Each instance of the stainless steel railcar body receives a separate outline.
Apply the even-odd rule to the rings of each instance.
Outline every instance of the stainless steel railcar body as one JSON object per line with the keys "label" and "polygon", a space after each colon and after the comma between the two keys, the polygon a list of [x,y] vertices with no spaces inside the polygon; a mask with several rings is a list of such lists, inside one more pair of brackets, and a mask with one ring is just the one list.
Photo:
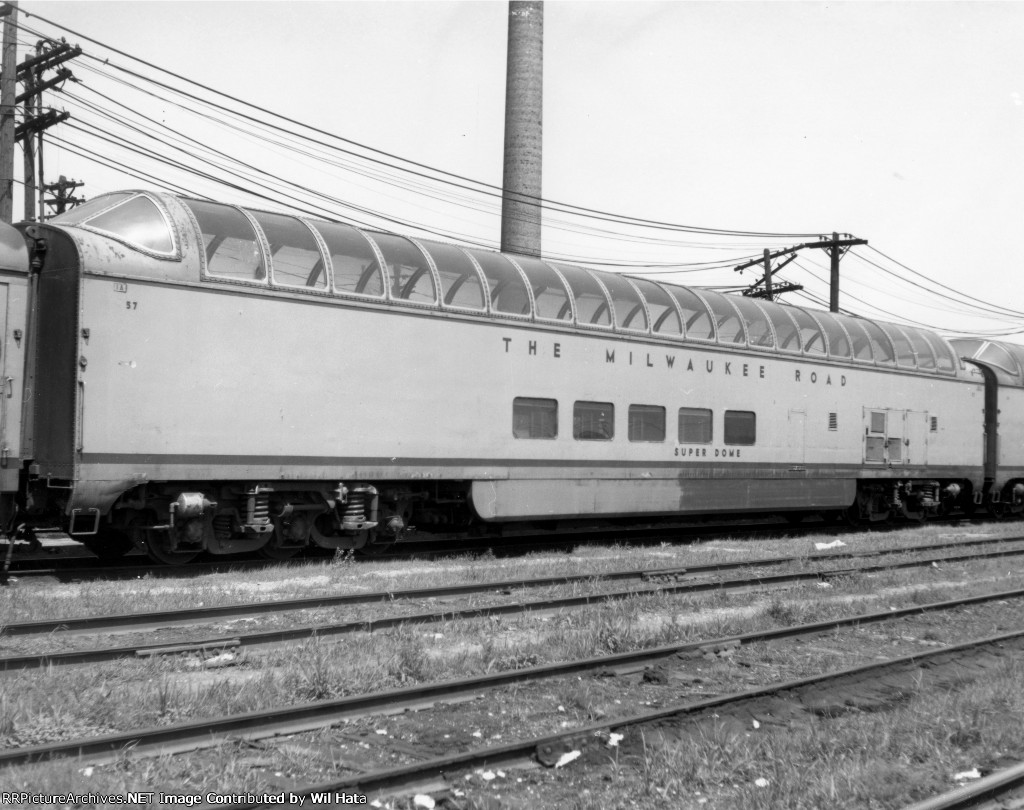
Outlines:
{"label": "stainless steel railcar body", "polygon": [[976,431],[962,428],[981,419],[985,389],[956,359],[948,343],[933,333],[560,265],[149,192],[109,194],[26,232],[40,245],[36,450],[29,495],[37,511],[62,515],[72,534],[115,546],[130,535],[160,558],[179,560],[204,548],[217,554],[260,546],[280,555],[308,543],[349,548],[397,536],[409,525],[463,527],[470,523],[755,511],[848,510],[867,517],[923,513],[983,485],[982,448]]}

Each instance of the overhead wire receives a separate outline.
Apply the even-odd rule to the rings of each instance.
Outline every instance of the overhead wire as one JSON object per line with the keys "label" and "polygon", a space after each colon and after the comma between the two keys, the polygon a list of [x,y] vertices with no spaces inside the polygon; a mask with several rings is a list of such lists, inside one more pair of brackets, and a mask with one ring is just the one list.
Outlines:
{"label": "overhead wire", "polygon": [[[955,332],[965,334],[981,334],[993,336],[1006,336],[1024,331],[1020,328],[1010,328],[986,330],[960,330],[944,325],[939,325],[910,318],[904,313],[897,313],[870,303],[857,296],[847,292],[843,296],[864,305],[868,310],[880,313],[887,319],[900,323],[905,323],[939,332]],[[805,297],[826,309],[830,308],[827,301],[806,290],[800,291]],[[794,262],[795,266],[807,273],[811,278],[827,286],[826,282],[817,276],[808,268],[799,262]],[[852,315],[864,315],[841,307],[839,312]]]}
{"label": "overhead wire", "polygon": [[[278,182],[287,184],[307,192],[316,194],[336,205],[349,206],[346,202],[337,198],[322,194],[298,185],[284,178],[232,157],[180,132],[175,129],[133,110],[141,120],[146,121],[166,132],[170,133],[178,140],[188,141],[195,147],[219,156],[251,171],[274,179]],[[71,93],[65,93],[66,97],[113,121],[117,121],[137,132],[141,132],[140,128],[130,123],[126,122],[125,118],[99,104],[82,99]],[[603,261],[592,257],[564,256],[565,260],[604,264],[612,266],[632,266],[646,267],[652,264],[621,259]],[[83,85],[101,97],[119,107],[127,109],[125,105],[87,85]],[[454,235],[447,232],[441,235],[451,238],[468,239],[463,235]],[[677,267],[678,263],[663,262],[656,266],[662,267]],[[401,224],[411,228],[419,228],[417,224],[402,221]],[[151,131],[145,134],[152,138],[157,139]],[[713,246],[719,249],[729,249],[729,246]],[[225,168],[223,164],[219,164],[221,169]]]}
{"label": "overhead wire", "polygon": [[[139,72],[89,54],[83,55],[102,67],[88,66],[88,70],[137,91],[153,94],[139,85],[145,82],[218,114],[219,124],[243,133],[243,128],[230,121],[239,120],[256,126],[246,134],[274,147],[284,146],[317,161],[329,160],[339,169],[360,173],[365,177],[431,197],[436,200],[454,203],[482,213],[493,213],[494,203],[488,201],[486,209],[467,194],[498,198],[499,187],[408,159],[325,131],[238,98],[165,69],[61,25],[33,12],[26,15],[36,17],[46,23],[177,80],[297,127],[422,170],[418,171],[350,150],[275,124],[270,124],[245,113],[200,97]],[[256,179],[251,171],[283,184],[297,186],[288,180],[231,157],[219,150],[207,149],[203,145],[208,157],[201,159],[208,169],[227,173],[236,179],[227,182],[206,170],[199,170],[181,161],[166,161],[154,150],[136,150],[140,158],[160,162],[186,174],[223,185],[236,191],[273,204],[282,204],[272,196],[284,194],[288,201],[286,207],[310,214],[308,203]],[[616,214],[536,197],[535,202],[548,210],[603,222],[612,222],[623,225],[714,236],[773,239],[812,236],[817,234],[788,234],[688,226]],[[697,262],[663,262],[613,261],[596,257],[569,256],[563,253],[551,258],[601,266],[623,267],[640,276],[701,272],[728,268],[755,256]],[[992,319],[1024,317],[1024,313],[984,301],[942,284],[935,284],[953,295],[929,291],[957,307],[956,312],[976,317],[986,316]],[[304,192],[336,205],[363,212],[365,216],[378,217],[401,228],[409,228],[444,238],[466,241],[481,247],[492,247],[493,243],[395,218],[364,206],[357,206],[300,186]],[[638,234],[613,233],[595,226],[567,222],[555,224],[569,232],[660,247],[664,247],[670,240]],[[851,251],[852,256],[905,283],[907,279],[871,259]],[[887,261],[920,278],[926,277],[871,246],[872,250]],[[109,142],[127,150],[132,147],[122,138],[118,138],[108,131]],[[701,249],[721,251],[736,249],[722,244],[702,243]],[[894,313],[877,307],[858,297],[850,296],[854,301],[896,318]],[[92,113],[107,116],[112,123],[117,120],[99,105],[93,104]],[[212,114],[178,104],[192,114],[214,120]],[[317,215],[337,216],[337,212],[313,205]],[[126,107],[90,86],[83,85],[111,103]],[[214,153],[236,165],[234,170],[212,158]],[[178,137],[197,143],[194,138],[167,127],[162,127],[165,131],[176,132]],[[353,162],[343,165],[326,154],[343,156]],[[116,124],[140,131],[123,117]],[[804,291],[802,297],[823,303],[820,297]],[[427,184],[442,183],[448,190],[438,191]],[[95,124],[86,124],[95,130],[91,137],[101,137]],[[159,122],[133,110],[138,115],[159,126]],[[23,30],[38,36],[45,36],[25,26]],[[693,247],[692,243],[678,242],[677,247]],[[360,220],[360,227],[379,227]],[[451,179],[446,181],[426,172],[431,172]],[[76,102],[86,104],[92,103],[79,97]],[[370,168],[359,166],[360,161],[370,164]],[[259,188],[254,192],[247,184],[254,184]],[[924,303],[932,310],[940,307]],[[275,139],[264,132],[274,132]],[[131,77],[132,81],[125,80],[121,75]],[[164,101],[177,104],[163,96]],[[721,284],[720,289],[732,289]],[[184,188],[177,183],[170,186]],[[182,146],[171,147],[182,151]]]}
{"label": "overhead wire", "polygon": [[[549,217],[545,221],[545,227],[554,230],[560,229],[614,240],[618,242],[628,241],[683,248],[698,247],[710,250],[728,250],[740,246],[718,243],[671,240],[643,235],[609,231],[584,224],[577,224]],[[176,104],[179,108],[225,126],[248,137],[253,137],[275,146],[282,146],[281,142],[273,140],[234,125],[228,121],[219,120],[155,94],[161,100]],[[339,163],[335,160],[303,150],[293,144],[287,147],[319,160],[326,160],[344,170],[379,179],[385,175],[371,173],[357,166]],[[634,260],[610,259],[600,260],[593,257],[574,257],[584,262],[601,261],[606,264],[618,266],[638,263]],[[484,211],[497,215],[500,209],[492,205],[485,208],[464,198],[456,204],[466,205],[480,211]],[[124,106],[89,85],[83,85],[91,91],[119,106]],[[418,192],[437,199],[446,199],[420,185]],[[177,131],[161,122],[157,122],[147,116],[143,116],[162,128],[173,132]],[[133,86],[115,78],[115,82],[120,81],[127,86]],[[140,115],[136,109],[131,112]],[[655,266],[650,263],[642,263],[649,266]],[[146,91],[148,95],[154,95],[150,91]],[[660,263],[667,266],[671,263]]]}
{"label": "overhead wire", "polygon": [[[1017,317],[1024,317],[1024,312],[1009,309],[993,303],[984,301],[952,288],[918,272],[881,252],[876,248],[870,248],[887,260],[892,262],[908,272],[933,285],[975,302],[976,304],[993,312],[1000,312]],[[897,278],[902,278],[891,271],[863,256],[859,256],[860,259]],[[936,295],[942,294],[931,291]]]}
{"label": "overhead wire", "polygon": [[[478,192],[482,189],[495,196],[500,196],[503,190],[498,186],[444,170],[337,135],[244,100],[140,58],[33,12],[26,12],[26,16],[37,18],[52,26],[147,67],[242,106],[325,137],[360,148],[374,155],[380,155],[441,176],[436,177],[399,166],[402,171],[418,174],[438,182],[452,183]],[[516,195],[531,201],[542,208],[551,207],[562,210],[581,213],[599,220],[625,222],[638,226],[694,233],[755,237],[801,238],[818,235],[814,233],[786,233],[714,228],[685,225],[613,213],[530,195]],[[199,99],[192,94],[177,90],[182,94],[254,123],[293,135],[297,133],[211,101]],[[126,74],[168,89],[174,89],[165,83],[120,65],[83,52],[85,56]],[[332,146],[365,160],[392,165],[380,159]],[[463,183],[470,183],[480,188],[466,187]],[[331,146],[315,139],[309,139],[326,146]]]}

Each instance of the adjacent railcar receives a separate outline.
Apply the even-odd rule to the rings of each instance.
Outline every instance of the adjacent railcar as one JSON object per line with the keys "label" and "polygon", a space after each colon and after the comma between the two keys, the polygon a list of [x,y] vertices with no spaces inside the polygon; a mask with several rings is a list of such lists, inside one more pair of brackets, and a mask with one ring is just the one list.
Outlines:
{"label": "adjacent railcar", "polygon": [[931,332],[551,263],[163,194],[135,191],[103,195],[44,225],[22,225],[39,268],[34,349],[34,455],[25,485],[27,510],[39,521],[53,520],[103,554],[143,545],[156,559],[181,563],[203,550],[218,554],[259,548],[270,556],[285,556],[310,543],[329,548],[368,548],[397,539],[410,527],[464,531],[489,524],[715,513],[827,511],[858,518],[913,517],[972,501],[984,488],[984,383],[957,359],[949,343]]}
{"label": "adjacent railcar", "polygon": [[962,338],[951,341],[956,351],[973,366],[984,380],[986,388],[985,419],[981,427],[985,449],[985,483],[977,501],[984,504],[988,512],[999,517],[1024,513],[1024,408],[1024,346],[975,338]]}
{"label": "adjacent railcar", "polygon": [[31,455],[32,450],[23,437],[30,435],[31,426],[23,423],[25,398],[31,395],[31,381],[26,379],[26,352],[28,347],[29,303],[31,297],[29,257],[25,241],[15,227],[0,222],[0,532],[8,536],[12,535],[18,512],[18,498],[23,460]]}

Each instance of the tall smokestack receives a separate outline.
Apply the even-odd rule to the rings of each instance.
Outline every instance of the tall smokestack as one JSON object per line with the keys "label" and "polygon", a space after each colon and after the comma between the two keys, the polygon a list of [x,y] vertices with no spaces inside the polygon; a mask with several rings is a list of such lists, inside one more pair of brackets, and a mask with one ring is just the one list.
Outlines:
{"label": "tall smokestack", "polygon": [[543,3],[539,0],[510,0],[509,10],[501,243],[501,251],[537,256],[541,255],[541,210],[539,204],[542,188],[543,24]]}

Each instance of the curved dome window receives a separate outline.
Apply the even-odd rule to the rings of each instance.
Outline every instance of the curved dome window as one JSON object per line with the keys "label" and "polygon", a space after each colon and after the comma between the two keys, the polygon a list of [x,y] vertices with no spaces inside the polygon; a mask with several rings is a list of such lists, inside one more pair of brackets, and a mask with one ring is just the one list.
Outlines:
{"label": "curved dome window", "polygon": [[327,286],[327,270],[317,242],[311,230],[297,218],[280,214],[257,211],[250,211],[263,231],[269,245],[273,282],[282,286],[325,290]]}
{"label": "curved dome window", "polygon": [[707,290],[701,290],[701,296],[706,302],[713,314],[717,328],[719,343],[728,344],[746,344],[746,338],[743,322],[727,297]]}
{"label": "curved dome window", "polygon": [[709,340],[715,340],[715,321],[704,302],[693,292],[688,288],[672,286],[669,290],[679,303],[683,315],[685,334],[686,339]]}
{"label": "curved dome window", "polygon": [[381,270],[375,253],[364,235],[355,228],[345,224],[316,221],[314,224],[328,248],[332,262],[335,291],[347,294],[380,298],[385,296],[385,287]]}
{"label": "curved dome window", "polygon": [[409,239],[393,234],[373,232],[370,235],[380,249],[390,275],[391,295],[392,300],[400,300],[423,304],[437,304],[437,295],[433,277],[427,259],[421,250]]}
{"label": "curved dome window", "polygon": [[204,246],[207,265],[206,270],[210,275],[245,281],[265,281],[267,277],[265,264],[257,236],[248,218],[239,210],[231,206],[184,198],[182,202],[189,208],[198,223]]}
{"label": "curved dome window", "polygon": [[811,314],[799,307],[787,307],[787,311],[793,319],[799,332],[799,340],[802,345],[803,352],[807,354],[823,356],[827,354],[825,337],[820,326]]}
{"label": "curved dome window", "polygon": [[[652,323],[652,328],[655,333],[671,335],[682,335],[682,324],[677,310],[667,292],[653,281],[635,278],[630,278],[631,282],[640,290],[650,312]],[[627,327],[632,322],[627,322]]]}
{"label": "curved dome window", "polygon": [[100,212],[111,208],[132,196],[132,192],[114,192],[95,197],[51,218],[49,222],[65,225],[78,224]]}
{"label": "curved dome window", "polygon": [[506,258],[500,254],[487,251],[471,249],[467,251],[476,259],[482,270],[489,286],[492,313],[529,316],[531,312],[530,295],[521,271]]}
{"label": "curved dome window", "polygon": [[173,230],[166,215],[153,199],[143,194],[139,194],[117,201],[117,195],[110,195],[90,202],[103,204],[102,210],[90,216],[88,210],[74,209],[66,219],[60,220],[62,224],[75,224],[111,236],[132,247],[163,256],[176,256],[176,244]]}
{"label": "curved dome window", "polygon": [[517,255],[509,257],[524,273],[532,289],[536,317],[544,319],[572,321],[572,312],[566,287],[559,275],[548,265],[537,259]]}
{"label": "curved dome window", "polygon": [[612,319],[609,301],[605,294],[604,289],[595,276],[583,268],[570,265],[552,264],[558,269],[569,284],[575,300],[577,324],[584,325],[608,327],[612,326]]}

